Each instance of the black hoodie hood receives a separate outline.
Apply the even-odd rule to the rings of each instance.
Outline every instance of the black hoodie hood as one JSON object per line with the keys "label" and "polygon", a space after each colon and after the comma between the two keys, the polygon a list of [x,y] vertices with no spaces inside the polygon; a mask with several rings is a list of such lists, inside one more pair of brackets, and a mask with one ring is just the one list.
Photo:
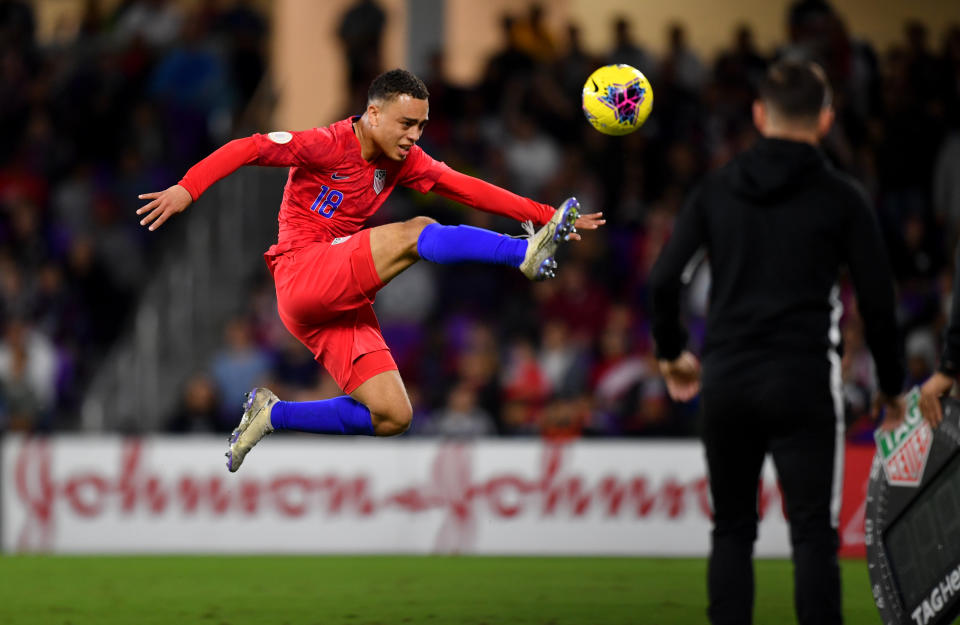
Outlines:
{"label": "black hoodie hood", "polygon": [[818,148],[808,143],[781,139],[760,138],[756,144],[733,161],[727,169],[726,173],[730,187],[735,193],[760,202],[776,201],[795,188],[809,182],[812,175],[821,172],[826,166],[826,159]]}

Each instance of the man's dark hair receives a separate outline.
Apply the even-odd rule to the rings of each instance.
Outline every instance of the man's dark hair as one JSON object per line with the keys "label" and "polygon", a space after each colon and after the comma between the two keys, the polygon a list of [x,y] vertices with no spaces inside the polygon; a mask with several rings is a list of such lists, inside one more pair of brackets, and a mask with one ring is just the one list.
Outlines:
{"label": "man's dark hair", "polygon": [[405,94],[417,99],[426,100],[429,94],[425,85],[415,74],[403,69],[393,69],[379,75],[372,82],[368,91],[368,101],[389,100]]}
{"label": "man's dark hair", "polygon": [[816,120],[821,110],[831,105],[832,93],[823,69],[816,63],[805,61],[781,61],[770,67],[759,86],[759,96],[767,106],[773,109],[778,114],[788,119],[807,122]]}

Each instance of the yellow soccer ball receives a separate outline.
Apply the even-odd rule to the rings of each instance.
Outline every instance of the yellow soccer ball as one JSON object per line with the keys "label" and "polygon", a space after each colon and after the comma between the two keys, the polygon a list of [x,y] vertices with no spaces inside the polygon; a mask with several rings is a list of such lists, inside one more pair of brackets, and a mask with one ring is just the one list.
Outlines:
{"label": "yellow soccer ball", "polygon": [[602,66],[594,71],[585,82],[582,93],[582,109],[587,119],[593,127],[604,134],[617,136],[629,134],[639,128],[646,120],[652,110],[653,100],[653,89],[646,77],[634,67],[624,64]]}

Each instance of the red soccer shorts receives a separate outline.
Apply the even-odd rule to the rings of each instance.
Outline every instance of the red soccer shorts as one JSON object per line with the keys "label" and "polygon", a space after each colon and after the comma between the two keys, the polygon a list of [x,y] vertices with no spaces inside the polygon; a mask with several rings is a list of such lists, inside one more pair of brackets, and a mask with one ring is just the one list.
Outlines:
{"label": "red soccer shorts", "polygon": [[372,306],[376,292],[384,285],[376,271],[370,247],[370,230],[362,230],[354,235],[326,242],[318,242],[274,256],[268,253],[265,258],[275,281],[279,315],[286,328],[308,348],[331,375],[343,391],[348,394],[374,375],[398,368],[386,344]]}

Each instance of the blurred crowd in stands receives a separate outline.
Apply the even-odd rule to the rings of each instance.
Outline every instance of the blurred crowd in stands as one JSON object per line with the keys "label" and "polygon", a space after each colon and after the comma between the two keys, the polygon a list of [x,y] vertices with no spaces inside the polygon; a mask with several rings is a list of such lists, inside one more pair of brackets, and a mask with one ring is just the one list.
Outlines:
{"label": "blurred crowd in stands", "polygon": [[74,426],[85,385],[124,326],[148,275],[151,261],[162,252],[167,233],[147,237],[139,228],[134,214],[137,194],[171,185],[191,163],[228,139],[239,125],[266,70],[267,20],[241,1],[219,10],[210,1],[188,16],[176,3],[153,0],[122,1],[106,14],[96,0],[86,1],[80,24],[59,24],[49,43],[39,44],[36,17],[31,2],[0,0],[0,343],[0,430],[45,430]]}
{"label": "blurred crowd in stands", "polygon": [[[842,16],[821,0],[797,0],[786,15],[789,36],[777,49],[757,50],[748,26],[741,26],[715,60],[700,58],[689,45],[683,23],[669,26],[667,53],[655,56],[634,36],[625,17],[611,21],[610,49],[597,56],[584,50],[575,23],[556,33],[545,26],[544,5],[521,7],[500,21],[503,40],[477,85],[463,88],[445,80],[443,54],[436,53],[424,78],[431,95],[430,123],[420,143],[428,153],[460,170],[551,204],[575,194],[587,210],[604,210],[609,225],[567,249],[556,280],[531,285],[518,273],[492,267],[416,264],[378,295],[376,311],[416,408],[412,435],[685,436],[696,434],[696,405],[673,405],[658,376],[648,327],[646,279],[685,198],[705,172],[721,166],[757,138],[749,113],[755,85],[772,58],[805,58],[821,62],[834,85],[837,122],[823,148],[836,166],[859,179],[873,199],[898,281],[899,312],[909,369],[908,386],[923,380],[936,365],[950,295],[954,247],[960,231],[960,23],[934,41],[921,22],[905,23],[903,42],[882,51],[852,36]],[[266,56],[269,21],[246,2],[202,2],[193,14],[162,0],[126,0],[107,16],[91,0],[75,37],[39,47],[29,4],[0,1],[0,429],[73,428],[85,383],[123,327],[152,261],[164,250],[164,235],[145,237],[134,216],[136,193],[170,186],[191,164],[234,136],[267,130]],[[280,324],[266,271],[242,310],[225,326],[223,348],[182,388],[182,404],[167,425],[171,431],[221,431],[234,427],[243,390],[267,382],[283,399],[317,399],[340,394],[332,381]],[[619,139],[600,135],[584,121],[578,104],[584,79],[597,66],[611,62],[632,64],[649,76],[655,92],[654,113],[641,131]],[[867,413],[875,382],[852,289],[844,285],[843,370],[851,438],[869,438],[873,424]],[[358,39],[379,42],[386,17],[373,1],[363,0],[344,16],[340,27],[353,102],[343,115],[362,110],[363,89],[372,74],[395,63],[356,52]],[[518,224],[413,192],[397,191],[370,226],[426,213],[445,223],[466,223],[518,235]],[[710,271],[704,264],[695,273],[685,302],[695,349],[702,338]]]}

